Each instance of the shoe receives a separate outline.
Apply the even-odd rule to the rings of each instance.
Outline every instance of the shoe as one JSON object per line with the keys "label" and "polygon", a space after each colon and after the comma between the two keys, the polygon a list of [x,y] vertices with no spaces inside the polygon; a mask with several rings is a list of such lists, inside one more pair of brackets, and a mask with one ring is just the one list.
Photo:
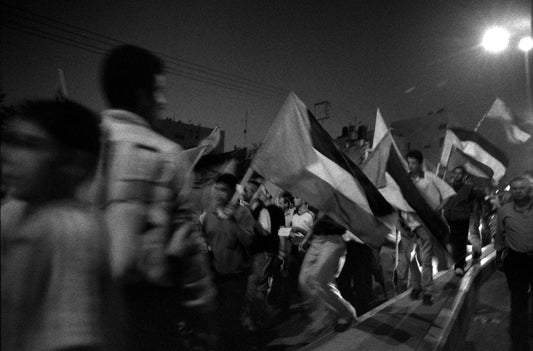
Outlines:
{"label": "shoe", "polygon": [[455,271],[455,275],[458,277],[462,277],[466,274],[465,273],[464,269],[460,268],[456,268]]}
{"label": "shoe", "polygon": [[411,299],[416,300],[420,298],[422,291],[422,289],[420,288],[414,288],[411,290],[410,297]]}
{"label": "shoe", "polygon": [[343,332],[349,329],[355,319],[355,318],[348,319],[342,318],[340,318],[337,322],[334,329],[337,332]]}
{"label": "shoe", "polygon": [[429,306],[433,305],[432,296],[427,294],[424,294],[422,300],[423,305],[425,305]]}

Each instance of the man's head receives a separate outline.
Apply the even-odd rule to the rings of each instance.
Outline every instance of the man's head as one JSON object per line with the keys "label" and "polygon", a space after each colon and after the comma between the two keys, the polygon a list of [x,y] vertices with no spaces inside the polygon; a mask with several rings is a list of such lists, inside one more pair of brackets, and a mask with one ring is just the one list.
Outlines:
{"label": "man's head", "polygon": [[79,104],[69,101],[51,101],[43,100],[28,102],[18,110],[16,114],[8,121],[2,140],[2,182],[6,184],[12,196],[29,201],[41,201],[55,198],[72,196],[77,186],[84,180],[93,175],[96,165],[100,148],[100,138],[99,119],[96,114]]}
{"label": "man's head", "polygon": [[307,210],[307,206],[308,206],[306,202],[302,199],[298,197],[294,197],[294,206],[298,209]]}
{"label": "man's head", "polygon": [[522,201],[527,199],[531,197],[531,190],[529,182],[527,178],[523,176],[519,176],[512,179],[510,183],[510,192],[514,201]]}
{"label": "man's head", "polygon": [[236,190],[237,180],[235,176],[231,174],[225,173],[218,176],[212,188],[212,201],[218,206],[224,206],[230,201],[234,194]]}
{"label": "man's head", "polygon": [[149,51],[132,45],[122,45],[111,50],[104,60],[101,72],[101,82],[104,94],[110,106],[114,108],[128,110],[141,116],[151,123],[154,119],[158,118],[167,103],[164,91],[166,85],[163,62]]}
{"label": "man's head", "polygon": [[464,167],[462,166],[458,166],[454,168],[452,172],[452,182],[455,184],[460,184],[464,182],[465,174],[466,176],[466,171]]}
{"label": "man's head", "polygon": [[416,173],[422,171],[423,156],[421,152],[417,150],[412,150],[408,152],[406,156],[408,165],[410,172]]}
{"label": "man's head", "polygon": [[282,194],[279,201],[280,206],[283,210],[287,210],[288,209],[292,206],[293,202],[293,198],[294,199],[290,193],[286,192]]}
{"label": "man's head", "polygon": [[249,202],[253,199],[252,198],[257,191],[260,185],[260,184],[257,180],[251,179],[253,180],[248,181],[244,187],[243,198],[244,201]]}

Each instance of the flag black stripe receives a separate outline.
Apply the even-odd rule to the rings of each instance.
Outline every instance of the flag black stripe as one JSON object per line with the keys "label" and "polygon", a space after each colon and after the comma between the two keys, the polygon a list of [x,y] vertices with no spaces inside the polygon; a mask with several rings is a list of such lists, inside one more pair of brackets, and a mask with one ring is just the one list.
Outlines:
{"label": "flag black stripe", "polygon": [[403,196],[408,203],[415,211],[423,222],[433,235],[443,247],[446,247],[447,239],[449,232],[448,226],[440,215],[432,209],[413,182],[406,171],[398,154],[394,149],[391,149],[387,163],[387,171],[399,186]]}
{"label": "flag black stripe", "polygon": [[478,134],[476,132],[459,128],[451,128],[450,130],[462,141],[468,140],[474,142],[502,163],[505,167],[509,167],[509,160],[503,151]]}
{"label": "flag black stripe", "polygon": [[314,148],[323,155],[337,164],[356,179],[361,186],[367,198],[370,208],[375,216],[383,216],[391,213],[395,210],[385,199],[361,170],[338,149],[330,136],[322,127],[309,110],[307,111],[311,126],[310,134]]}
{"label": "flag black stripe", "polygon": [[494,171],[490,167],[479,161],[457,148],[453,148],[455,149],[451,151],[453,152],[457,152],[466,160],[470,163],[471,163],[477,168],[481,171],[486,174],[489,179],[493,177],[494,173]]}

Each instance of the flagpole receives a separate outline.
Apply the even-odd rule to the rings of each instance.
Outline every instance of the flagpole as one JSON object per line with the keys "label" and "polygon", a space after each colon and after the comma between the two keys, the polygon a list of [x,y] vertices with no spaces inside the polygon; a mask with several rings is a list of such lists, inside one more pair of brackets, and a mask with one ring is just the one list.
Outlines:
{"label": "flagpole", "polygon": [[66,82],[63,70],[60,67],[58,70],[59,88],[62,95],[66,98],[68,98],[68,93],[66,85]]}
{"label": "flagpole", "polygon": [[[253,174],[254,171],[250,166],[247,171],[241,181],[240,184],[241,187],[244,187],[248,182],[251,178]],[[233,196],[231,200],[230,199],[230,204],[236,205],[240,195],[238,191],[236,191]]]}
{"label": "flagpole", "polygon": [[485,114],[479,121],[473,131],[476,132],[477,132],[477,131],[479,128],[481,124],[487,116],[487,114]]}

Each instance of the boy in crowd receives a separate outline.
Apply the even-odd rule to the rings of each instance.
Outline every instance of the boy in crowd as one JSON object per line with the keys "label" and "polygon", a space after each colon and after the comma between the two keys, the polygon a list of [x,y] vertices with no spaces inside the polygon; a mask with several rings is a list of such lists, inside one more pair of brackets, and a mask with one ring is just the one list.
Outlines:
{"label": "boy in crowd", "polygon": [[244,189],[243,199],[249,208],[259,227],[255,232],[254,243],[252,251],[252,269],[248,281],[247,294],[246,298],[247,300],[244,317],[244,323],[250,331],[254,331],[258,329],[264,329],[273,319],[275,313],[268,303],[267,299],[276,267],[279,267],[278,261],[278,255],[280,242],[278,232],[285,220],[283,210],[272,204],[269,198],[265,187],[255,180],[250,180],[246,185]]}
{"label": "boy in crowd", "polygon": [[238,350],[245,349],[243,337],[244,329],[241,324],[241,312],[244,306],[248,278],[251,267],[251,247],[253,239],[255,222],[249,209],[245,206],[237,206],[231,202],[232,198],[236,191],[237,179],[231,174],[220,174],[211,188],[211,207],[202,214],[200,218],[211,254],[212,267],[215,273],[215,282],[217,290],[217,313],[216,317],[220,335],[219,345],[216,350]]}
{"label": "boy in crowd", "polygon": [[93,207],[75,197],[81,183],[93,176],[97,162],[100,145],[99,118],[80,104],[68,101],[33,101],[28,103],[9,121],[2,140],[2,183],[6,185],[9,195],[1,210],[1,321],[2,351],[44,350],[94,350],[109,349],[109,345],[105,345],[104,331],[112,331],[104,316],[110,280],[106,258],[105,237],[102,223]]}
{"label": "boy in crowd", "polygon": [[[458,166],[453,169],[452,174],[451,185],[456,193],[445,206],[444,211],[445,217],[450,227],[450,240],[449,245],[452,256],[455,263],[454,267],[456,275],[460,277],[464,276],[465,270],[469,231],[474,235],[479,236],[478,229],[479,220],[478,219],[478,202],[471,181],[468,180],[466,171],[463,166]],[[480,252],[478,251],[473,254],[479,256]],[[479,244],[477,248],[479,250]]]}
{"label": "boy in crowd", "polygon": [[334,321],[335,330],[341,332],[349,328],[356,317],[356,312],[353,306],[343,298],[336,285],[336,281],[342,269],[346,253],[346,244],[343,236],[347,230],[338,224],[328,215],[323,214],[313,226],[312,230],[304,238],[300,244],[301,248],[311,239],[311,244],[303,260],[298,281],[303,293],[308,299],[310,303],[310,315],[311,323],[306,331],[312,337],[318,335],[329,327],[329,322]]}

